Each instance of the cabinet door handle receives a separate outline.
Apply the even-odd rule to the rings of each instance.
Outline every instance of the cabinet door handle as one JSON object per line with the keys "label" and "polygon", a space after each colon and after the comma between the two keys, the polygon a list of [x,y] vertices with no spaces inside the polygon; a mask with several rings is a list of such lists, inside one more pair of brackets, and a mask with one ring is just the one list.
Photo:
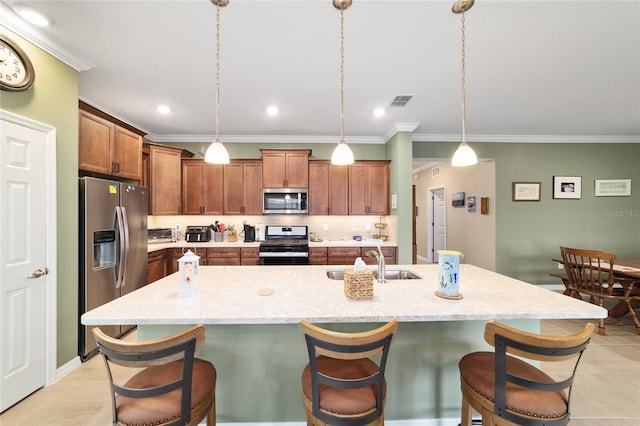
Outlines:
{"label": "cabinet door handle", "polygon": [[119,171],[119,163],[114,163],[116,162],[112,163],[112,172],[114,173],[118,173]]}

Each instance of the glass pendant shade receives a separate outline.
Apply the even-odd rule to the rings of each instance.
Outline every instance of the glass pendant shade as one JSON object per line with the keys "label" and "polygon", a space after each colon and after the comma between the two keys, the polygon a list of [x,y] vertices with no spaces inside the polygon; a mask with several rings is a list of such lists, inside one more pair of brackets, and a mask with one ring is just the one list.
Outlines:
{"label": "glass pendant shade", "polygon": [[454,154],[451,162],[452,166],[457,167],[462,167],[469,166],[477,164],[478,160],[475,152],[466,142],[462,142]]}
{"label": "glass pendant shade", "polygon": [[353,153],[345,141],[341,141],[336,147],[333,152],[331,159],[331,163],[335,165],[349,165],[354,163],[354,157]]}
{"label": "glass pendant shade", "polygon": [[205,155],[205,162],[209,163],[218,164],[229,164],[230,160],[229,155],[226,149],[220,140],[216,138],[207,149]]}

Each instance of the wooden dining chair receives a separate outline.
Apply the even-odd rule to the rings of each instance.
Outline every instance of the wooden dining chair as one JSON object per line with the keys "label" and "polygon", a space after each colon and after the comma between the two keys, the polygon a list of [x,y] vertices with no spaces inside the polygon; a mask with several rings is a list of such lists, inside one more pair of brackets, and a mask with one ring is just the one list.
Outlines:
{"label": "wooden dining chair", "polygon": [[385,369],[390,346],[397,332],[398,323],[395,319],[371,331],[352,333],[345,333],[326,330],[305,321],[300,322],[301,331],[307,346],[309,361],[302,374],[302,397],[308,425],[347,425],[352,426],[384,424],[384,409],[386,393]]}
{"label": "wooden dining chair", "polygon": [[[628,278],[616,277],[614,269],[615,254],[594,250],[570,248],[561,246],[560,249],[570,291],[570,296],[581,298],[586,295],[589,301],[603,307],[606,300],[614,300],[625,305],[640,335],[640,321],[637,316],[632,305],[633,301],[640,301],[640,294],[638,294],[635,281]],[[598,334],[605,335],[605,321],[602,317],[599,321]]]}
{"label": "wooden dining chair", "polygon": [[[206,417],[208,426],[214,426],[216,421],[215,402],[215,389],[217,373],[212,363],[194,357],[195,347],[203,344],[205,339],[205,328],[200,324],[165,338],[143,341],[124,341],[107,336],[98,327],[92,329],[107,368],[111,389],[113,425],[131,426],[136,425],[197,425]],[[135,373],[125,382],[114,380],[113,365],[134,369]]]}
{"label": "wooden dining chair", "polygon": [[[459,363],[462,395],[461,426],[470,426],[472,422],[472,408],[482,414],[482,425],[518,425],[533,426],[566,425],[570,419],[570,398],[575,372],[581,357],[589,342],[595,328],[594,323],[588,323],[582,331],[576,334],[567,336],[549,336],[522,331],[494,321],[489,321],[485,327],[484,337],[486,342],[495,347],[495,352],[476,352],[465,355]],[[554,379],[526,360],[553,362],[554,361],[573,361],[562,379]]]}

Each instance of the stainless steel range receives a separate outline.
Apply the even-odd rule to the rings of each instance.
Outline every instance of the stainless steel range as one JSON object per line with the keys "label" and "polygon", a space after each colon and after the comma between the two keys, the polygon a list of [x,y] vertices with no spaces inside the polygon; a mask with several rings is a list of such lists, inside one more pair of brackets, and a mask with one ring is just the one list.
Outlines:
{"label": "stainless steel range", "polygon": [[279,226],[267,225],[265,233],[265,240],[260,244],[259,251],[260,265],[309,265],[308,226]]}

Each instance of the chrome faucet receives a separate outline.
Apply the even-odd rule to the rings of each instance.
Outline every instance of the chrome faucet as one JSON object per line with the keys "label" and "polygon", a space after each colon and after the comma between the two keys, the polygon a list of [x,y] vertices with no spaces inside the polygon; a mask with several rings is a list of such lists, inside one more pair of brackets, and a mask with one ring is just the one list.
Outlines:
{"label": "chrome faucet", "polygon": [[380,246],[378,246],[378,251],[372,250],[368,251],[367,254],[368,257],[376,257],[378,264],[378,276],[377,283],[385,283],[386,281],[385,276],[386,274],[385,259]]}

